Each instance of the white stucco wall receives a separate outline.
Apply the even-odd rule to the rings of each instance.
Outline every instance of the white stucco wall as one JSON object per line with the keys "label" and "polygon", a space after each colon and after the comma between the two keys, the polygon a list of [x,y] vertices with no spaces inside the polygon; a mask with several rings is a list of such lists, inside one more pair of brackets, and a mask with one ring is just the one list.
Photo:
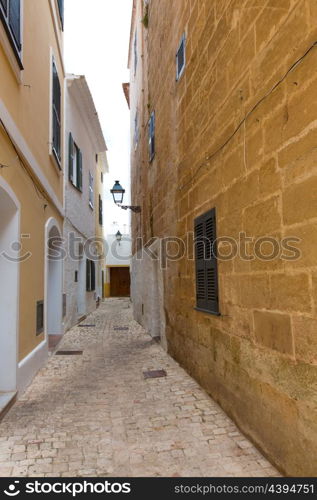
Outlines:
{"label": "white stucco wall", "polygon": [[[69,76],[66,81],[65,103],[66,115],[65,135],[66,159],[64,190],[65,196],[65,208],[64,237],[66,241],[65,245],[68,250],[64,265],[64,292],[67,296],[66,303],[66,315],[64,319],[65,331],[77,323],[80,318],[95,309],[97,296],[102,296],[101,283],[101,273],[98,262],[95,263],[96,269],[96,290],[92,292],[86,292],[86,259],[90,255],[84,255],[82,259],[78,259],[80,244],[84,249],[88,247],[87,240],[94,238],[96,233],[96,205],[93,210],[89,204],[89,171],[95,179],[100,173],[96,160],[96,154],[101,152],[99,143],[102,141],[95,130],[94,114],[86,84],[83,78]],[[78,190],[69,180],[68,162],[69,152],[69,133],[71,133],[74,141],[82,153],[83,166],[82,191]],[[70,244],[71,237],[76,238],[75,246]],[[78,272],[78,283],[75,282],[75,272]],[[69,253],[70,246],[77,258]]]}
{"label": "white stucco wall", "polygon": [[158,241],[150,248],[158,257],[156,260],[149,257],[148,253],[140,251],[133,256],[131,266],[131,299],[133,304],[134,316],[135,320],[140,323],[153,338],[160,337],[162,347],[167,351],[167,344],[165,332],[166,327],[164,305],[164,272],[161,267],[158,251],[157,253]]}
{"label": "white stucco wall", "polygon": [[123,234],[120,244],[116,241],[116,234],[108,234],[106,238],[106,262],[107,266],[116,266],[121,265],[125,266],[130,265],[131,261],[131,234]]}

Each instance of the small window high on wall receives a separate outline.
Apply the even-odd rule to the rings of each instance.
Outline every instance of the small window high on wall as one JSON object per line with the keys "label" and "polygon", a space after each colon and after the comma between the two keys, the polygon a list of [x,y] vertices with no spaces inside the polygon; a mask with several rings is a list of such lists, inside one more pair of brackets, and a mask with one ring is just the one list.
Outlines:
{"label": "small window high on wall", "polygon": [[78,190],[82,191],[82,181],[83,173],[82,158],[82,154],[79,148],[74,141],[71,132],[69,135],[69,180]]}
{"label": "small window high on wall", "polygon": [[148,126],[149,138],[149,159],[150,163],[154,158],[155,154],[155,113],[154,110],[151,114]]}
{"label": "small window high on wall", "polygon": [[186,59],[186,51],[185,53],[186,47],[186,40],[185,33],[184,33],[181,39],[178,50],[176,56],[176,80],[178,81],[181,77],[185,69]]}

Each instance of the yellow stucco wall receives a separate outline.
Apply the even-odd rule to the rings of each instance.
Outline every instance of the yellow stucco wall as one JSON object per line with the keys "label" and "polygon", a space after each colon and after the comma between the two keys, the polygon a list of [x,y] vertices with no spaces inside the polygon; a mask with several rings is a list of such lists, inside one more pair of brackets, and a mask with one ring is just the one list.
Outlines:
{"label": "yellow stucco wall", "polygon": [[[0,100],[12,118],[19,133],[19,139],[25,142],[40,168],[60,204],[63,204],[63,176],[49,155],[51,111],[51,56],[53,52],[58,70],[62,92],[64,73],[60,52],[61,33],[57,22],[55,33],[52,7],[56,1],[44,1],[24,0],[23,5],[23,69],[20,83],[11,67],[7,54],[0,42]],[[62,230],[62,217],[39,181],[34,178],[37,190],[31,179],[32,167],[23,157],[20,150],[19,154],[24,164],[23,168],[17,154],[3,128],[0,125],[0,162],[9,167],[0,170],[0,174],[13,190],[21,205],[21,234],[30,234],[30,239],[23,238],[21,253],[32,252],[32,257],[20,265],[19,354],[20,360],[30,353],[43,339],[44,335],[36,336],[36,302],[44,299],[44,263],[45,247],[44,243],[45,223],[50,217],[54,217]],[[17,136],[11,138],[15,142],[19,140]]]}

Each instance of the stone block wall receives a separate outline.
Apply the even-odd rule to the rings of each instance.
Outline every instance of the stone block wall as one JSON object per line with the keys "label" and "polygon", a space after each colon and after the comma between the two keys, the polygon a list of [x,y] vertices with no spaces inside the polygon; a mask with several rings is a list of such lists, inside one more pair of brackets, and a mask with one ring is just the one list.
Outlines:
{"label": "stone block wall", "polygon": [[[316,475],[317,419],[317,228],[317,157],[316,153],[317,127],[317,45],[316,0],[149,0],[149,28],[141,27],[142,2],[138,1],[134,23],[142,37],[142,81],[131,92],[141,113],[140,141],[132,156],[133,203],[142,205],[142,214],[133,216],[134,253],[136,250],[136,238],[142,236],[144,244],[151,238],[178,237],[187,241],[187,235],[194,230],[194,218],[216,206],[218,237],[235,239],[240,255],[230,259],[224,257],[232,251],[232,240],[219,243],[219,277],[220,317],[196,311],[195,262],[185,257],[169,263],[164,273],[164,304],[168,350],[202,385],[278,467],[288,475]],[[176,81],[175,55],[183,32],[186,36],[186,68],[180,80]],[[148,161],[148,118],[153,109],[156,114],[156,153],[153,162]],[[239,233],[253,239],[245,245]],[[277,245],[279,250],[274,258],[267,258]],[[291,250],[284,238],[292,238]],[[141,277],[145,269],[137,266]]]}

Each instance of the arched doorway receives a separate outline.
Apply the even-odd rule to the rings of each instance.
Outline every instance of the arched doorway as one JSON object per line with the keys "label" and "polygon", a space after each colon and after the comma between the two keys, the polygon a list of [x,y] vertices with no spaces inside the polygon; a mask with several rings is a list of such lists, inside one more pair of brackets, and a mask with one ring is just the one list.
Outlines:
{"label": "arched doorway", "polygon": [[46,225],[46,238],[45,281],[45,329],[46,335],[63,335],[63,330],[62,323],[63,307],[62,303],[63,299],[62,295],[63,291],[63,263],[61,251],[62,245],[61,233],[55,220],[56,219],[50,218]]}
{"label": "arched doorway", "polygon": [[1,321],[0,330],[0,394],[12,392],[16,391],[17,381],[17,360],[18,337],[19,297],[19,268],[20,264],[17,260],[18,256],[20,237],[19,221],[20,211],[20,206],[18,201],[11,189],[2,178],[0,181],[0,278],[0,317]]}

